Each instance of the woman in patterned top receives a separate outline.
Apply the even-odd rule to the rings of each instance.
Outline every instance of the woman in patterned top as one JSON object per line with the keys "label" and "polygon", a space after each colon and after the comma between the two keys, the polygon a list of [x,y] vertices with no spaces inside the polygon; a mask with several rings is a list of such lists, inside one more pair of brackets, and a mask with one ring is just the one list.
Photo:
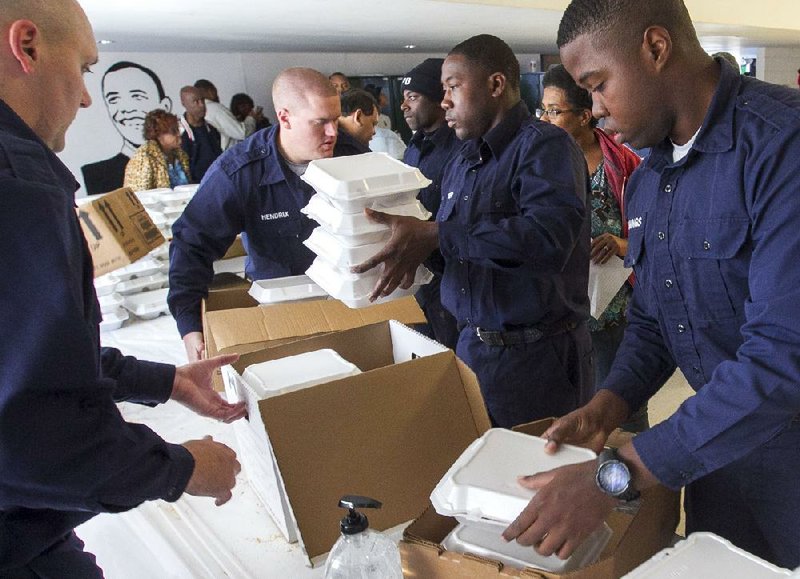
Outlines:
{"label": "woman in patterned top", "polygon": [[[558,126],[571,134],[584,153],[591,178],[592,235],[591,258],[595,264],[603,264],[612,259],[623,259],[627,250],[627,222],[624,216],[624,188],[629,176],[641,161],[632,151],[617,143],[597,126],[597,121],[592,115],[592,96],[576,84],[563,66],[558,65],[548,70],[543,79],[543,94],[541,108],[536,111],[537,117],[544,121]],[[599,317],[590,319],[589,326],[593,340],[596,387],[600,387],[607,376],[621,342],[626,324],[625,314],[632,289],[632,280],[627,280]],[[646,406],[633,414],[624,428],[636,432],[648,427]]]}
{"label": "woman in patterned top", "polygon": [[188,155],[182,150],[177,116],[162,109],[156,109],[146,114],[143,131],[146,141],[137,150],[126,166],[124,182],[124,186],[129,187],[134,191],[138,191],[159,188],[169,188],[191,182]]}

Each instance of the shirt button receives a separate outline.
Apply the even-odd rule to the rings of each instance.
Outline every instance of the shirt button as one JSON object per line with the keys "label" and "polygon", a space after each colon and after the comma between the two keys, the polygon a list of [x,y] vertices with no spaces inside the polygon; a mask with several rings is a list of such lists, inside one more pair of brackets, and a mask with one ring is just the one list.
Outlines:
{"label": "shirt button", "polygon": [[459,259],[458,262],[461,266],[462,265],[464,264],[464,260],[463,259]]}
{"label": "shirt button", "polygon": [[667,184],[664,188],[664,192],[668,193],[672,192],[673,188],[671,184]]}
{"label": "shirt button", "polygon": [[468,201],[469,197],[470,196],[467,195],[463,196],[463,201]]}
{"label": "shirt button", "polygon": [[677,328],[678,333],[684,333],[686,328],[685,327],[683,324],[679,324],[678,323]]}
{"label": "shirt button", "polygon": [[461,288],[460,291],[462,295],[465,295],[466,294],[466,290],[465,288]]}
{"label": "shirt button", "polygon": [[699,367],[697,366],[692,366],[693,373],[700,374],[701,371]]}
{"label": "shirt button", "polygon": [[658,232],[657,236],[659,240],[664,240],[666,236],[664,232]]}
{"label": "shirt button", "polygon": [[666,289],[667,288],[671,288],[673,284],[672,280],[668,279],[664,281]]}
{"label": "shirt button", "polygon": [[704,240],[703,244],[703,248],[704,250],[708,250],[711,248],[711,244],[708,240]]}

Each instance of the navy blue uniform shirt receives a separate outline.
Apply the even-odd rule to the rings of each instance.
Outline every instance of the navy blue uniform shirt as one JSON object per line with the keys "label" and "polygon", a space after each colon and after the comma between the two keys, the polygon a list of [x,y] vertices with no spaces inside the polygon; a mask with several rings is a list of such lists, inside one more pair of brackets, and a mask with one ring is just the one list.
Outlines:
{"label": "navy blue uniform shirt", "polygon": [[504,119],[481,138],[468,141],[454,161],[448,165],[442,183],[443,200],[438,214],[440,246],[446,265],[442,286],[442,302],[460,323],[491,330],[506,330],[524,326],[585,321],[589,316],[588,277],[590,234],[588,173],[583,155],[571,137],[562,129],[532,118],[525,104],[520,102],[508,112]]}
{"label": "navy blue uniform shirt", "polygon": [[279,128],[275,126],[258,132],[225,152],[209,170],[195,195],[173,227],[173,240],[170,247],[170,284],[168,302],[181,335],[202,329],[200,305],[213,278],[213,262],[223,256],[238,234],[243,233],[243,241],[247,252],[246,275],[253,280],[304,274],[315,255],[302,244],[317,224],[300,212],[314,193],[313,189],[287,167],[278,150],[276,140]]}
{"label": "navy blue uniform shirt", "polygon": [[419,168],[423,175],[432,181],[431,185],[421,190],[416,198],[435,216],[438,212],[441,202],[441,183],[445,168],[450,160],[454,157],[463,145],[450,127],[445,124],[428,134],[420,130],[416,131],[412,137],[404,154],[403,161],[408,165]]}
{"label": "navy blue uniform shirt", "polygon": [[629,235],[626,263],[634,267],[636,282],[625,337],[605,386],[623,396],[633,409],[654,393],[678,365],[697,394],[686,401],[670,419],[637,436],[633,442],[644,463],[662,483],[675,489],[749,454],[783,430],[800,411],[800,172],[800,93],[739,75],[732,67],[722,65],[718,87],[693,147],[684,159],[673,164],[669,141],[653,148],[648,158],[633,175],[628,187],[627,212]]}
{"label": "navy blue uniform shirt", "polygon": [[[191,127],[193,139],[189,137],[188,131],[184,131],[181,136],[181,146],[189,157],[192,182],[199,183],[212,164],[222,153],[221,144],[221,137],[218,131],[208,123],[204,123],[201,127]],[[188,126],[188,121],[185,121],[185,126]]]}
{"label": "navy blue uniform shirt", "polygon": [[195,466],[191,455],[183,446],[167,444],[147,427],[125,422],[116,407],[115,399],[152,404],[166,401],[171,393],[175,370],[173,366],[137,361],[112,349],[100,349],[98,325],[100,314],[93,284],[93,265],[74,208],[75,179],[57,157],[4,102],[0,101],[0,226],[4,253],[0,263],[0,374],[0,570],[22,566],[96,513],[124,511],[150,499],[176,500],[182,493]]}
{"label": "navy blue uniform shirt", "polygon": [[334,147],[334,157],[362,154],[372,152],[368,145],[358,140],[343,129],[339,127],[337,136],[337,140]]}

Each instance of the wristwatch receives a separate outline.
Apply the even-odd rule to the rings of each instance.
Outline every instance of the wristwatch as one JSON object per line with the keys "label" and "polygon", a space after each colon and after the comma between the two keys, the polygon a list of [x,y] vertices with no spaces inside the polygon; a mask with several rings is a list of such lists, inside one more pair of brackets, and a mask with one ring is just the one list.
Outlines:
{"label": "wristwatch", "polygon": [[616,449],[604,449],[600,454],[598,458],[596,474],[595,478],[598,487],[605,493],[622,501],[629,502],[637,499],[641,494],[632,487],[632,477],[629,468],[618,456]]}

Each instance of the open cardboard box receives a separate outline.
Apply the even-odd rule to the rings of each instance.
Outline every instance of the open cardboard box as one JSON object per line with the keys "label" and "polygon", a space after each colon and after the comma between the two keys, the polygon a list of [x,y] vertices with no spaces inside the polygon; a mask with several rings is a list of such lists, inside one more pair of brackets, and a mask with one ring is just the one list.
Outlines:
{"label": "open cardboard box", "polygon": [[[321,561],[339,536],[339,521],[345,512],[336,505],[344,494],[362,494],[383,501],[383,508],[369,513],[371,529],[386,530],[415,518],[427,506],[431,490],[464,449],[491,426],[475,376],[450,350],[393,320],[302,340],[242,355],[238,362],[224,369],[226,389],[231,399],[247,399],[249,418],[233,424],[239,444],[239,457],[254,488],[288,540],[298,540],[312,565]],[[331,348],[363,370],[361,374],[258,401],[240,376],[248,365],[324,348]]]}
{"label": "open cardboard box", "polygon": [[[439,515],[431,506],[405,530],[400,546],[405,576],[429,579],[451,579],[456,578],[493,579],[511,577],[521,577],[543,579],[567,578],[572,579],[617,579],[668,545],[672,539],[679,519],[679,494],[658,486],[643,493],[640,507],[635,514],[613,511],[606,521],[613,531],[613,535],[596,563],[562,575],[529,568],[521,569],[511,567],[485,557],[448,551],[441,546],[441,542],[458,523],[457,519]],[[541,435],[554,420],[547,419],[520,426],[513,429],[533,435]],[[616,435],[609,439],[610,444],[621,443],[628,439],[623,435]]]}
{"label": "open cardboard box", "polygon": [[116,270],[137,260],[164,243],[165,239],[150,217],[134,192],[128,188],[121,188],[101,196],[79,201],[77,209],[79,220],[93,260],[95,277]]}

